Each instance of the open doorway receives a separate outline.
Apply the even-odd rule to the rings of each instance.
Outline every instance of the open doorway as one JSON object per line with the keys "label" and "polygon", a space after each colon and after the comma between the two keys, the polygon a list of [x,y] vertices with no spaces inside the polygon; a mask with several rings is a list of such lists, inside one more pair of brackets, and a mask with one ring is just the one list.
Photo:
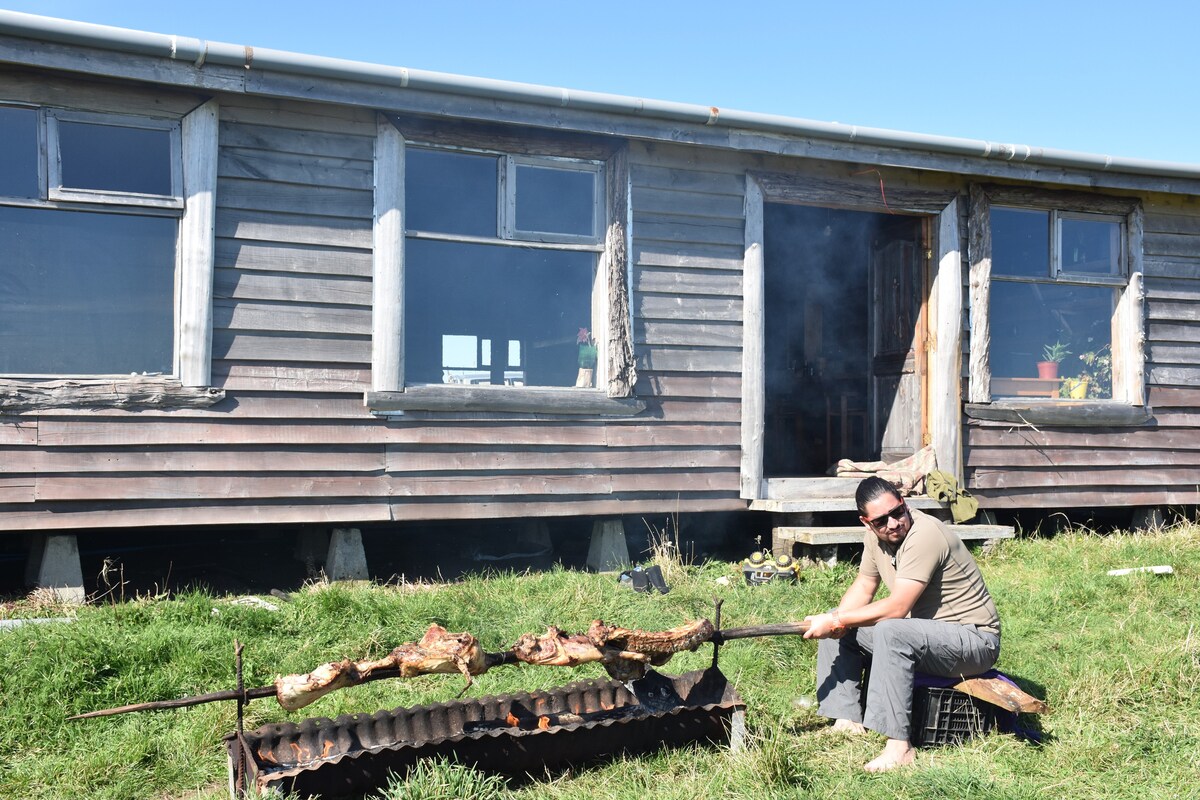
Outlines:
{"label": "open doorway", "polygon": [[822,475],[839,459],[896,461],[920,449],[923,435],[924,336],[922,310],[927,291],[923,253],[926,228],[923,217],[886,214],[766,202],[764,206],[765,441],[763,454],[764,477],[794,477]]}

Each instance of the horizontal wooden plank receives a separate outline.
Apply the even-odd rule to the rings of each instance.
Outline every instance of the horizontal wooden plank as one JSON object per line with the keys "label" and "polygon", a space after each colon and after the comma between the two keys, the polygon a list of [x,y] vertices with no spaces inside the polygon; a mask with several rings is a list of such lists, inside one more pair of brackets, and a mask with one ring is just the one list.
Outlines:
{"label": "horizontal wooden plank", "polygon": [[310,333],[371,335],[371,310],[357,306],[353,308],[275,303],[258,303],[222,299],[214,301],[213,314],[214,328],[279,333]]}
{"label": "horizontal wooden plank", "polygon": [[336,366],[270,365],[216,361],[213,366],[213,380],[215,385],[230,391],[332,392],[352,391],[359,392],[364,391],[370,387],[371,378],[369,369],[358,369]]}
{"label": "horizontal wooden plank", "polygon": [[645,410],[646,404],[637,398],[615,398],[606,396],[602,391],[544,387],[523,389],[510,387],[429,385],[414,387],[398,392],[367,392],[366,401],[369,408],[377,412],[437,411],[460,412],[506,412],[535,414],[558,414],[624,416],[636,416]]}
{"label": "horizontal wooden plank", "polygon": [[[812,545],[847,544],[862,544],[866,530],[863,525],[848,526],[807,527],[781,526],[772,528],[772,541],[790,542]],[[1012,538],[1016,535],[1014,528],[1010,526],[981,524],[947,524],[946,527],[953,531],[961,540],[970,541]]]}
{"label": "horizontal wooden plank", "polygon": [[701,492],[727,492],[734,496],[740,491],[740,472],[736,469],[730,470],[703,470],[644,472],[631,472],[613,473],[610,478],[613,491],[620,493],[653,493],[670,492],[679,494]]}
{"label": "horizontal wooden plank", "polygon": [[1192,386],[1200,384],[1200,368],[1190,367],[1167,366],[1152,364],[1148,368],[1147,377],[1148,383],[1169,386]]}
{"label": "horizontal wooden plank", "polygon": [[533,471],[563,470],[572,471],[666,469],[682,471],[698,468],[729,468],[738,466],[740,455],[734,451],[705,448],[651,448],[629,449],[603,448],[528,448],[514,449],[502,447],[461,449],[436,448],[387,445],[386,449],[386,469],[390,473],[435,472],[464,472],[479,473],[514,470]]}
{"label": "horizontal wooden plank", "polygon": [[36,477],[35,496],[38,501],[167,500],[216,500],[234,498],[261,499],[284,498],[352,498],[502,495],[610,494],[614,488],[607,476],[591,474],[493,475],[449,475],[435,476],[405,475],[402,480],[382,475],[224,475],[199,474],[186,477],[136,474],[127,474],[117,477],[82,475],[42,475]]}
{"label": "horizontal wooden plank", "polygon": [[744,231],[742,226],[718,224],[710,218],[660,214],[634,214],[633,226],[636,236],[665,242],[728,245],[735,246],[740,244],[744,246]]}
{"label": "horizontal wooden plank", "polygon": [[1095,486],[1085,488],[1005,490],[972,489],[984,508],[993,509],[1027,508],[1034,509],[1055,509],[1078,508],[1086,509],[1168,505],[1200,505],[1200,489],[1193,483],[1152,489],[1148,488]]}
{"label": "horizontal wooden plank", "polygon": [[252,211],[217,207],[215,231],[217,237],[262,241],[315,245],[331,245],[343,248],[355,248],[369,250],[372,246],[372,222],[370,218],[360,219],[308,216],[261,211]]}
{"label": "horizontal wooden plank", "polygon": [[[0,476],[0,504],[31,503],[35,501],[35,480],[34,476],[20,475],[18,476]],[[13,471],[10,464],[5,464],[5,472]]]}
{"label": "horizontal wooden plank", "polygon": [[711,422],[734,423],[740,422],[742,413],[740,399],[676,399],[672,398],[654,402],[647,413],[663,420],[679,423],[706,423]]}
{"label": "horizontal wooden plank", "polygon": [[0,445],[11,445],[28,446],[37,444],[38,430],[38,425],[36,421],[28,420],[18,420],[0,415]]}
{"label": "horizontal wooden plank", "polygon": [[1143,274],[1147,277],[1157,277],[1200,280],[1200,257],[1188,257],[1180,256],[1172,258],[1148,256],[1143,259]]}
{"label": "horizontal wooden plank", "polygon": [[1188,279],[1146,276],[1144,280],[1144,285],[1147,299],[1155,301],[1169,300],[1200,301],[1200,281]]}
{"label": "horizontal wooden plank", "polygon": [[1141,426],[1151,422],[1151,413],[1147,408],[1119,403],[1093,401],[1023,402],[1019,399],[1006,399],[1002,401],[986,404],[967,403],[964,408],[965,415],[973,420],[997,423],[1022,424],[1037,427],[1107,428],[1112,427]]}
{"label": "horizontal wooden plank", "polygon": [[633,302],[635,318],[665,320],[728,321],[742,322],[743,306],[741,299],[660,295],[636,293]]}
{"label": "horizontal wooden plank", "polygon": [[[98,112],[181,117],[205,102],[206,98],[200,93],[132,83],[108,83],[91,80],[75,80],[60,74],[39,73],[6,64],[0,75],[0,95],[7,101],[20,102],[64,108],[78,108]],[[20,40],[22,49],[58,49],[55,45],[45,41]],[[0,47],[7,49],[8,44],[20,41],[0,36]]]}
{"label": "horizontal wooden plank", "polygon": [[633,271],[633,287],[634,291],[686,295],[711,295],[740,297],[742,293],[742,277],[740,272],[719,272],[712,270],[691,270],[639,267]]}
{"label": "horizontal wooden plank", "polygon": [[221,146],[269,151],[275,153],[286,153],[372,161],[374,157],[374,137],[287,128],[270,125],[260,125],[222,121],[219,132]]}
{"label": "horizontal wooden plank", "polygon": [[359,423],[278,424],[255,422],[228,422],[163,419],[151,424],[133,426],[117,420],[49,418],[39,421],[38,443],[42,446],[130,446],[207,444],[330,445],[354,445],[383,443],[488,445],[503,442],[514,446],[531,445],[582,445],[647,446],[660,443],[681,445],[724,444],[735,438],[727,433],[718,434],[711,429],[719,426],[647,426],[643,435],[631,434],[620,428],[614,433],[595,423],[545,424],[541,425],[490,423],[431,426],[427,423],[386,422],[369,420]]}
{"label": "horizontal wooden plank", "polygon": [[240,270],[217,268],[214,272],[214,296],[219,299],[258,300],[285,301],[312,304],[332,304],[370,306],[372,298],[372,286],[370,281],[347,277],[327,277],[273,273],[248,272]]}
{"label": "horizontal wooden plank", "polygon": [[1183,486],[1197,483],[1197,471],[1191,467],[1178,468],[1143,466],[1132,468],[1123,465],[1106,468],[1009,469],[977,468],[969,473],[970,486],[982,489],[1000,489],[1046,487],[1057,487],[1061,490],[1070,486],[1089,488],[1096,486]]}
{"label": "horizontal wooden plank", "polygon": [[11,451],[0,452],[0,458],[10,465],[10,470],[37,474],[74,473],[179,473],[179,480],[189,480],[192,476],[184,473],[264,473],[295,472],[309,475],[336,472],[361,473],[383,472],[386,462],[383,446],[333,447],[276,447],[230,446],[225,448],[165,447],[132,450],[127,448],[95,449],[65,448],[32,449],[19,454],[13,462]]}
{"label": "horizontal wooden plank", "polygon": [[639,231],[634,229],[633,262],[639,266],[654,266],[672,268],[701,269],[715,269],[741,271],[744,257],[744,243],[724,246],[702,246],[694,244],[683,246],[640,238]]}
{"label": "horizontal wooden plank", "polygon": [[648,350],[640,350],[636,352],[636,362],[639,370],[686,372],[741,373],[742,367],[742,355],[741,350],[709,348],[677,348],[658,347]]}
{"label": "horizontal wooden plank", "polygon": [[726,398],[741,399],[741,378],[720,374],[709,375],[641,373],[634,392],[639,396],[711,398]]}
{"label": "horizontal wooden plank", "polygon": [[218,160],[218,177],[223,178],[237,178],[307,186],[373,191],[373,162],[368,160],[311,156],[227,147],[221,147]]}
{"label": "horizontal wooden plank", "polygon": [[696,346],[741,347],[743,343],[743,329],[740,322],[708,322],[645,320],[638,319],[634,324],[634,343],[655,346],[663,345]]}
{"label": "horizontal wooden plank", "polygon": [[1194,214],[1169,213],[1164,209],[1148,208],[1144,214],[1144,230],[1149,233],[1166,233],[1200,235],[1200,215]]}
{"label": "horizontal wooden plank", "polygon": [[716,423],[701,425],[662,423],[636,425],[629,423],[625,424],[609,423],[604,431],[606,442],[610,447],[698,446],[723,447],[740,447],[740,426]]}
{"label": "horizontal wooden plank", "polygon": [[687,214],[692,216],[723,220],[741,224],[744,218],[744,199],[741,195],[723,194],[708,194],[691,191],[683,191],[635,186],[632,193],[632,205],[635,214],[644,213],[652,213]]}
{"label": "horizontal wooden plank", "polygon": [[0,530],[12,531],[152,527],[180,525],[236,525],[354,523],[385,522],[392,520],[391,508],[387,502],[349,503],[206,503],[194,501],[185,505],[173,504],[144,507],[131,506],[115,507],[111,504],[59,503],[38,504],[34,507],[0,507]]}
{"label": "horizontal wooden plank", "polygon": [[1185,256],[1196,256],[1200,250],[1200,238],[1195,235],[1146,232],[1143,239],[1143,251],[1148,256],[1164,257]]}
{"label": "horizontal wooden plank", "polygon": [[1172,388],[1157,386],[1150,386],[1148,400],[1150,405],[1157,410],[1161,408],[1193,408],[1200,409],[1200,388]]}
{"label": "horizontal wooden plank", "polygon": [[218,183],[218,204],[221,209],[242,209],[339,218],[370,219],[374,206],[373,193],[369,190],[270,182],[261,179],[219,178]]}
{"label": "horizontal wooden plank", "polygon": [[[235,396],[227,396],[219,402],[207,407],[164,409],[127,410],[118,408],[86,409],[82,412],[93,418],[121,418],[145,421],[168,419],[174,420],[195,419],[248,421],[258,419],[283,421],[300,420],[355,419],[361,420],[370,419],[371,415],[363,405],[361,394],[337,395],[312,394],[300,396],[281,397],[277,394],[259,395],[240,393]],[[80,408],[50,408],[39,412],[42,418],[61,417],[79,418]]]}
{"label": "horizontal wooden plank", "polygon": [[[749,505],[752,510],[783,514],[822,512],[851,512],[857,510],[853,495],[844,495],[840,497],[804,497],[789,499],[759,499],[751,501]],[[905,502],[912,507],[922,509],[941,509],[943,504],[923,496],[905,497]]]}
{"label": "horizontal wooden plank", "polygon": [[1190,322],[1196,320],[1200,312],[1200,304],[1190,301],[1148,300],[1146,304],[1146,315],[1148,320],[1153,321]]}
{"label": "horizontal wooden plank", "polygon": [[1027,468],[1049,469],[1100,466],[1105,467],[1125,466],[1131,468],[1163,466],[1200,466],[1200,450],[1163,450],[1146,448],[1130,449],[1082,449],[1069,447],[1037,448],[1005,447],[972,447],[967,451],[965,465],[968,469],[986,467]]}
{"label": "horizontal wooden plank", "polygon": [[785,202],[821,206],[831,206],[888,213],[900,210],[908,211],[939,212],[956,197],[957,187],[935,189],[898,185],[889,180],[886,189],[884,176],[876,170],[866,170],[861,174],[844,177],[828,178],[811,174],[753,172],[768,202]]}
{"label": "horizontal wooden plank", "polygon": [[368,109],[322,103],[307,103],[294,99],[281,99],[240,95],[221,98],[221,119],[226,122],[323,132],[341,135],[353,135],[370,138],[375,136],[377,128],[376,113],[373,109]]}
{"label": "horizontal wooden plank", "polygon": [[225,358],[243,361],[331,362],[343,364],[369,364],[371,360],[371,342],[367,336],[359,339],[292,336],[280,335],[274,336],[218,330],[213,333],[212,347],[213,357],[217,359]]}
{"label": "horizontal wooden plank", "polygon": [[370,251],[336,248],[329,246],[311,246],[250,241],[226,238],[218,238],[215,243],[215,266],[270,272],[318,273],[328,275],[342,275],[364,278],[372,278],[372,255]]}
{"label": "horizontal wooden plank", "polygon": [[687,495],[664,491],[657,496],[637,495],[616,495],[603,499],[592,497],[561,497],[554,502],[517,499],[506,503],[503,498],[495,500],[489,497],[474,498],[466,502],[441,503],[391,501],[394,520],[479,519],[493,519],[531,517],[668,514],[745,510],[747,502],[729,493],[693,494]]}
{"label": "horizontal wooden plank", "polygon": [[640,189],[669,189],[681,192],[736,196],[741,199],[745,191],[745,176],[734,172],[720,172],[697,169],[644,164],[633,160],[630,166],[631,178],[635,193]]}
{"label": "horizontal wooden plank", "polygon": [[1109,448],[1200,449],[1200,430],[1155,427],[1128,429],[1095,430],[1091,429],[1063,430],[1039,429],[1004,424],[995,426],[967,425],[967,446],[1014,447],[1076,447],[1084,449]]}
{"label": "horizontal wooden plank", "polygon": [[1148,326],[1148,342],[1200,342],[1200,320],[1194,323],[1180,322],[1157,322],[1151,321]]}
{"label": "horizontal wooden plank", "polygon": [[1200,365],[1200,344],[1171,342],[1147,341],[1146,346],[1146,356],[1148,360],[1157,364],[1169,364],[1186,366]]}

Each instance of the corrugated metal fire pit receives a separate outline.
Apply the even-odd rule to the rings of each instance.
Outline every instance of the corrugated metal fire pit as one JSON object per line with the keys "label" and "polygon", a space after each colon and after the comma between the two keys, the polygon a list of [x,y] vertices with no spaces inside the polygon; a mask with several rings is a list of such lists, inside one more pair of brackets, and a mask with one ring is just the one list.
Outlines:
{"label": "corrugated metal fire pit", "polygon": [[563,766],[601,760],[622,753],[640,753],[696,742],[741,746],[745,705],[720,671],[715,667],[671,677],[651,671],[646,677],[627,685],[617,681],[586,680],[548,691],[497,696],[376,712],[265,726],[244,735],[245,749],[239,747],[237,734],[226,735],[232,787],[236,778],[239,752],[245,752],[246,782],[300,794],[334,797],[364,793],[385,786],[390,771],[403,775],[421,758],[445,756],[486,771],[517,776]]}

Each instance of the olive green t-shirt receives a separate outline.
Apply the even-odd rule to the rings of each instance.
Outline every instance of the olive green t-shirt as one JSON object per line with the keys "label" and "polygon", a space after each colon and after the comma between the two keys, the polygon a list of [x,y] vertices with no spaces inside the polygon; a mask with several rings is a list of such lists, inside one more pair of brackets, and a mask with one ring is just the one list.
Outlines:
{"label": "olive green t-shirt", "polygon": [[864,575],[880,579],[891,592],[897,577],[923,582],[926,586],[910,612],[910,617],[975,625],[979,630],[1000,634],[999,615],[974,559],[963,542],[938,519],[910,507],[913,522],[908,534],[898,546],[894,555],[884,550],[875,534],[868,529],[864,538],[864,552],[859,572]]}

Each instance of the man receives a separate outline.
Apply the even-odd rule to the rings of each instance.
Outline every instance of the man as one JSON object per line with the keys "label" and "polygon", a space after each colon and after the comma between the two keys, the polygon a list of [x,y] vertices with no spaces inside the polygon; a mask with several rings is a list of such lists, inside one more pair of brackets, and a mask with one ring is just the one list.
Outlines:
{"label": "man", "polygon": [[[807,617],[810,627],[804,638],[818,639],[817,687],[820,715],[834,719],[834,729],[859,734],[871,729],[888,737],[882,753],[864,767],[867,771],[880,772],[911,764],[916,755],[909,740],[914,671],[945,677],[971,676],[990,669],[1000,652],[1000,619],[973,557],[960,540],[937,519],[907,506],[893,485],[878,477],[868,477],[860,483],[855,498],[861,521],[868,530],[858,575],[833,611]],[[867,656],[871,661],[864,715],[861,702],[861,685]],[[881,582],[890,590],[888,596],[874,600]]]}

